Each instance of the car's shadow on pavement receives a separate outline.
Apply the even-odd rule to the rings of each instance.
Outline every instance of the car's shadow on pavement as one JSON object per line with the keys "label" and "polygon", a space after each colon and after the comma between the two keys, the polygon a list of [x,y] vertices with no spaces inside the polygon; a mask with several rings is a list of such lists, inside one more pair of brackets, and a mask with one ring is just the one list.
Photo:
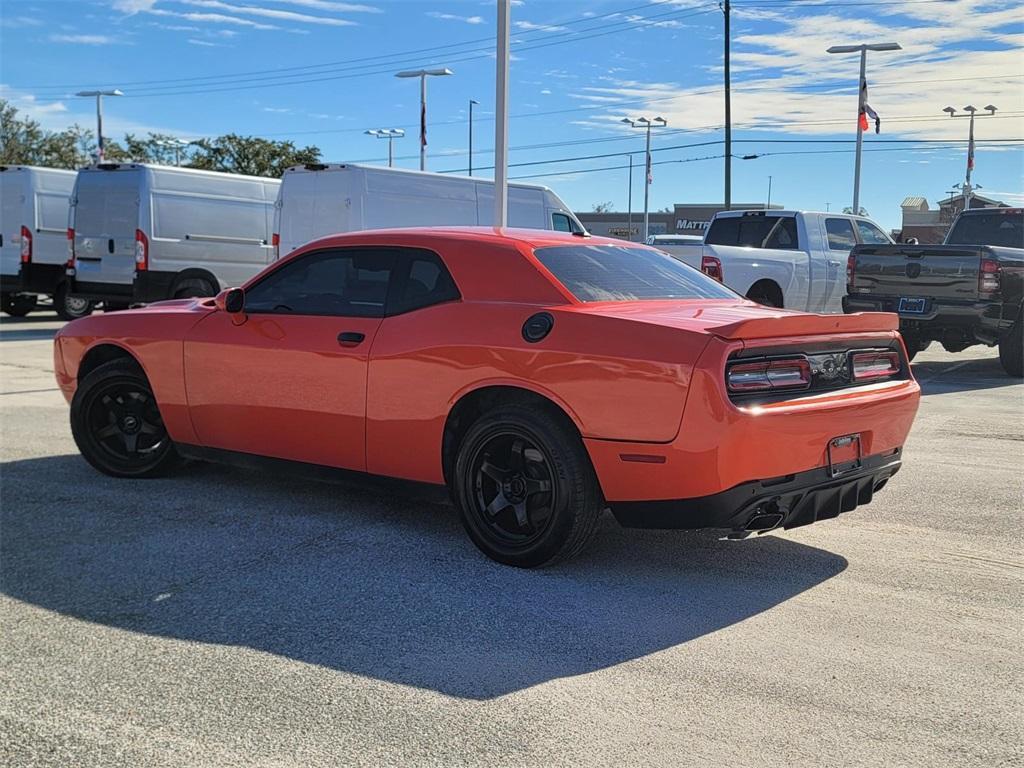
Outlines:
{"label": "car's shadow on pavement", "polygon": [[966,351],[962,359],[951,361],[923,361],[913,363],[912,370],[922,389],[922,396],[1005,387],[1021,383],[1020,379],[1013,378],[1006,373],[997,357],[970,358],[970,351]]}
{"label": "car's shadow on pavement", "polygon": [[[61,614],[134,632],[189,641],[242,646],[329,668],[469,699],[488,699],[557,678],[587,673],[681,644],[754,616],[842,572],[848,563],[841,556],[770,535],[742,542],[721,541],[709,533],[623,531],[606,518],[594,546],[580,558],[553,568],[527,571],[496,565],[477,553],[449,507],[421,505],[413,499],[327,485],[314,485],[193,463],[173,478],[145,481],[114,480],[97,474],[78,456],[66,455],[3,464],[3,502],[0,514],[0,589],[8,596]],[[38,477],[61,477],[61,494],[39,494]]]}

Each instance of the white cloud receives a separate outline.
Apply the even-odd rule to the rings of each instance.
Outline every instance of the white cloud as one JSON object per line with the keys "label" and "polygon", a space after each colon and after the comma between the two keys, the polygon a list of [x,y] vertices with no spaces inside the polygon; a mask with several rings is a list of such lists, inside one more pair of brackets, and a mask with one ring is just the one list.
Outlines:
{"label": "white cloud", "polygon": [[12,17],[6,17],[0,18],[0,26],[11,28],[32,27],[40,26],[44,23],[39,19],[27,16],[16,16]]}
{"label": "white cloud", "polygon": [[187,43],[192,45],[204,47],[225,47],[219,44],[204,40],[193,38],[188,38]]}
{"label": "white cloud", "polygon": [[528,21],[513,21],[513,26],[518,29],[525,31],[535,31],[554,32],[565,31],[567,28],[563,26],[540,24]]}
{"label": "white cloud", "polygon": [[372,6],[342,2],[336,2],[333,0],[275,0],[279,3],[300,6],[316,10],[358,13],[358,12],[373,13],[382,13],[382,9]]}
{"label": "white cloud", "polygon": [[237,5],[226,3],[221,0],[179,0],[182,4],[236,14],[249,15],[283,21],[334,26],[354,26],[355,22],[334,17],[317,16],[284,10],[247,5]]}
{"label": "white cloud", "polygon": [[483,17],[477,15],[471,16],[461,16],[448,13],[432,12],[428,12],[427,15],[433,18],[452,21],[458,21],[474,25],[483,24],[484,20]]}
{"label": "white cloud", "polygon": [[147,12],[160,16],[178,18],[197,23],[226,24],[241,26],[251,29],[262,30],[278,30],[280,27],[222,14],[212,13],[170,11],[162,9],[153,8]]}
{"label": "white cloud", "polygon": [[49,36],[49,40],[53,42],[89,45],[109,45],[123,43],[124,40],[104,35],[84,34],[54,34]]}
{"label": "white cloud", "polygon": [[114,9],[131,15],[141,12],[151,10],[158,0],[114,0],[112,5]]}
{"label": "white cloud", "polygon": [[552,91],[548,89],[542,89],[540,92],[541,95],[551,95]]}

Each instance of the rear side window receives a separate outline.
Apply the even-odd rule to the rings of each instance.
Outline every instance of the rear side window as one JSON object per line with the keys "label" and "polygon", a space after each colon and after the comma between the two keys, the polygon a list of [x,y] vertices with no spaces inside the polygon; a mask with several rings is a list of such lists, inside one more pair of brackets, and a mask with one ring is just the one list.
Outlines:
{"label": "rear side window", "polygon": [[650,248],[603,245],[575,245],[540,248],[535,250],[535,256],[576,299],[584,302],[706,298],[711,299],[735,298],[736,294],[713,279],[662,252]]}
{"label": "rear side window", "polygon": [[962,215],[956,222],[946,241],[948,245],[989,245],[1018,248],[1024,248],[1024,212],[1016,210],[1011,212],[973,213]]}
{"label": "rear side window", "polygon": [[828,218],[825,222],[828,244],[830,250],[849,251],[857,244],[852,222],[848,219]]}
{"label": "rear side window", "polygon": [[442,303],[459,299],[460,294],[449,272],[441,260],[436,254],[426,251],[413,251],[404,265],[398,268],[393,295],[389,298],[387,314],[392,315],[411,311]]}
{"label": "rear side window", "polygon": [[869,222],[858,220],[857,227],[860,237],[862,243],[869,244],[891,244],[891,240],[877,227]]}
{"label": "rear side window", "polygon": [[763,215],[749,216],[745,215],[716,218],[712,221],[705,239],[705,244],[757,248],[789,249],[796,250],[800,248],[795,218]]}

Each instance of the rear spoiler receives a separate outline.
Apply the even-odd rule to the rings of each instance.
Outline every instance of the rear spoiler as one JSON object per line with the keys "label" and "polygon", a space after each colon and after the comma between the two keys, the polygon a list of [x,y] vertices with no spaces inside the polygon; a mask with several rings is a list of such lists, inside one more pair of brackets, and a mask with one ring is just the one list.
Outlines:
{"label": "rear spoiler", "polygon": [[868,333],[874,332],[885,333],[899,329],[899,317],[896,313],[873,312],[860,312],[855,314],[835,315],[801,314],[783,315],[772,317],[747,319],[716,327],[712,330],[715,335],[727,340],[744,340],[837,334]]}

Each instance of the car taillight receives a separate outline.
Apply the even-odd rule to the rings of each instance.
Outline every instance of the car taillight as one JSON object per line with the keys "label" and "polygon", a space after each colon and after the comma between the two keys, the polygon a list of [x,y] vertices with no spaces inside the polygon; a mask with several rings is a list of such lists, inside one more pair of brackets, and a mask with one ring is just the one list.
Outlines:
{"label": "car taillight", "polygon": [[20,232],[21,236],[20,255],[20,262],[24,264],[30,263],[32,259],[32,234],[30,229],[26,226],[22,226]]}
{"label": "car taillight", "polygon": [[899,353],[892,351],[871,351],[869,352],[854,352],[851,356],[851,368],[854,381],[887,377],[900,373],[901,366]]}
{"label": "car taillight", "polygon": [[144,271],[148,270],[148,240],[146,236],[142,231],[137,229],[135,235],[135,259],[136,271]]}
{"label": "car taillight", "polygon": [[804,389],[810,386],[811,380],[810,364],[806,358],[790,358],[751,362],[735,363],[727,368],[727,386],[730,391],[742,393],[761,391]]}
{"label": "car taillight", "polygon": [[846,274],[846,280],[849,293],[855,279],[856,260],[855,256],[851,254],[847,257]]}
{"label": "car taillight", "polygon": [[274,260],[278,260],[280,256],[280,237],[279,233],[272,233],[272,243],[274,255]]}
{"label": "car taillight", "polygon": [[980,294],[987,295],[991,295],[999,291],[1001,286],[1001,266],[997,261],[986,258],[982,258],[980,264],[978,283],[978,290]]}
{"label": "car taillight", "polygon": [[724,278],[721,261],[717,258],[712,256],[703,256],[701,263],[701,271],[707,275],[721,282],[724,282]]}

